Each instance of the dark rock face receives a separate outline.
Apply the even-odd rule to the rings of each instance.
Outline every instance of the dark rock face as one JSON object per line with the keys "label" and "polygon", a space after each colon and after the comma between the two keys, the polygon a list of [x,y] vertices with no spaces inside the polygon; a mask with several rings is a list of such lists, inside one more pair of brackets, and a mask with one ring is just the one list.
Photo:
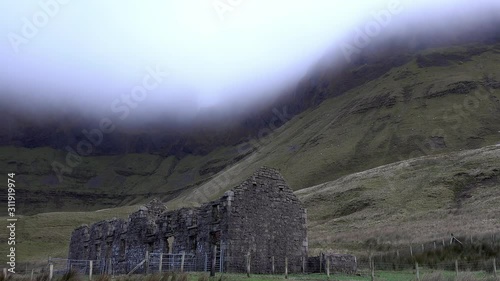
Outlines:
{"label": "dark rock face", "polygon": [[246,268],[246,256],[250,253],[251,271],[257,273],[270,273],[272,269],[272,257],[274,257],[276,272],[284,272],[285,256],[288,260],[289,272],[300,272],[303,258],[307,257],[308,245],[307,238],[306,211],[277,170],[266,168],[262,168],[250,178],[231,191],[227,192],[218,200],[207,203],[198,208],[185,208],[168,212],[161,202],[154,200],[129,216],[128,221],[117,219],[102,221],[89,226],[82,226],[74,230],[71,239],[69,253],[69,259],[99,260],[103,262],[111,262],[114,273],[127,273],[145,258],[146,253],[190,253],[202,258],[211,257],[213,246],[217,245],[218,252],[223,255],[223,270],[233,272],[243,272]]}

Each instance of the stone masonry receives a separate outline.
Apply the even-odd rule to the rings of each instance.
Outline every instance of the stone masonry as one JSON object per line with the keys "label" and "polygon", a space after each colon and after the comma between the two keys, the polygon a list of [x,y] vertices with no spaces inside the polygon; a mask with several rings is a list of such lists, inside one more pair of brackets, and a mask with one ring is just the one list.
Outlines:
{"label": "stone masonry", "polygon": [[251,272],[256,273],[271,273],[271,261],[274,256],[276,272],[284,272],[285,256],[288,260],[288,272],[301,272],[303,263],[302,258],[307,259],[308,246],[307,235],[307,216],[304,208],[277,170],[263,167],[237,187],[225,193],[220,199],[204,204],[197,208],[186,208],[170,211],[158,200],[154,200],[129,216],[128,220],[114,219],[98,222],[90,226],[84,225],[74,230],[70,241],[69,258],[80,260],[98,260],[111,263],[114,273],[127,273],[144,259],[146,253],[189,253],[198,256],[211,258],[213,246],[216,245],[223,257],[223,270],[227,272],[244,272],[246,267],[246,257],[250,254]]}

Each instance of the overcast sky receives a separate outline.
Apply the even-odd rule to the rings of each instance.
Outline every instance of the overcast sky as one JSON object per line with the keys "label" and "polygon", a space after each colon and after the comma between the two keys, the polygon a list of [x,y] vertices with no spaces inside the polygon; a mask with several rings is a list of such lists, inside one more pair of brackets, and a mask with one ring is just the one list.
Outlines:
{"label": "overcast sky", "polygon": [[[20,110],[42,111],[53,106],[62,111],[75,107],[94,114],[114,114],[125,119],[127,106],[129,113],[135,110],[145,115],[157,112],[174,112],[190,117],[202,106],[227,106],[233,103],[250,104],[259,99],[278,93],[278,88],[295,83],[333,46],[338,46],[337,52],[339,63],[349,59],[347,46],[355,46],[352,36],[359,30],[368,32],[369,40],[375,40],[380,34],[404,30],[404,23],[420,21],[422,30],[434,28],[459,29],[462,24],[480,20],[487,13],[499,13],[500,0],[393,1],[389,0],[346,1],[328,0],[161,0],[126,1],[122,0],[37,0],[0,0],[0,75],[0,93],[3,102],[21,106]],[[372,24],[378,21],[378,27]]]}

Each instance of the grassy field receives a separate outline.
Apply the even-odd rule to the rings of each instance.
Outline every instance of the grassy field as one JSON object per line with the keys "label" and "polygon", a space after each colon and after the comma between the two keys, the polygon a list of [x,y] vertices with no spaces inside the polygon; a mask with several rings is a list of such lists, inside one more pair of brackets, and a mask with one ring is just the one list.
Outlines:
{"label": "grassy field", "polygon": [[[420,276],[422,281],[451,281],[455,280],[460,281],[474,281],[487,280],[496,281],[491,274],[487,274],[483,272],[464,273],[460,273],[458,277],[456,276],[455,272],[437,271],[422,271]],[[305,280],[318,281],[322,280],[339,281],[346,281],[350,280],[355,281],[367,281],[372,279],[369,273],[360,273],[359,276],[353,275],[331,274],[329,278],[327,278],[326,274],[316,274],[296,275],[292,274],[288,276],[288,280]],[[247,280],[250,281],[262,281],[285,280],[284,275],[251,275],[249,279],[245,274],[226,274],[222,275],[217,275],[214,280],[241,281]],[[416,273],[411,271],[403,271],[397,272],[385,271],[381,271],[375,274],[375,280],[380,281],[412,281],[416,280]],[[200,275],[198,274],[191,274],[189,281],[200,281]]]}
{"label": "grassy field", "polygon": [[[282,275],[261,275],[251,274],[249,278],[244,274],[222,274],[218,273],[215,277],[209,277],[207,273],[193,273],[181,274],[177,273],[174,277],[170,272],[163,275],[151,275],[147,276],[139,275],[110,277],[108,276],[95,276],[93,280],[104,281],[118,280],[123,281],[262,281],[285,280],[289,280],[318,281],[322,280],[335,281],[364,281],[371,280],[371,275],[363,273],[356,275],[350,275],[332,274],[328,277],[324,274],[308,274],[304,275],[290,274],[287,279]],[[429,271],[421,271],[420,280],[427,281],[496,281],[492,275],[481,272],[476,272],[460,273],[457,277],[455,272]],[[412,281],[416,280],[416,273],[408,271],[394,272],[382,271],[375,274],[375,280],[380,281]],[[86,280],[85,277],[78,275],[70,275],[72,276],[60,277],[55,280],[63,281],[75,281]],[[29,280],[29,276],[17,276],[11,280]]]}
{"label": "grassy field", "polygon": [[[49,256],[54,257],[66,257],[71,233],[75,227],[84,224],[90,224],[98,221],[115,217],[120,218],[127,218],[129,214],[138,208],[135,206],[131,206],[91,212],[57,212],[40,214],[29,216],[19,216],[16,225],[16,253],[19,261],[24,262],[30,261],[35,262],[46,262]],[[7,244],[6,232],[2,231],[1,242]],[[1,252],[2,256],[6,256],[7,247],[2,247]],[[1,220],[5,221],[6,217],[2,217]],[[6,260],[2,257],[2,261]]]}

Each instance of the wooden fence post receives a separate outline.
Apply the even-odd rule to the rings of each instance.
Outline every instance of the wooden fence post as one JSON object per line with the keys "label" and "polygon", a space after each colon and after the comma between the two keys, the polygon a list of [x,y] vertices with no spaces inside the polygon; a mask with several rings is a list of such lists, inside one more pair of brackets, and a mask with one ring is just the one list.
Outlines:
{"label": "wooden fence post", "polygon": [[442,242],[443,248],[445,245],[445,239],[443,237]]}
{"label": "wooden fence post", "polygon": [[108,266],[108,275],[112,275],[113,277],[113,270],[112,266],[113,267],[112,263],[112,259],[110,258],[109,257]]}
{"label": "wooden fence post", "polygon": [[374,281],[375,277],[375,270],[374,266],[375,267],[373,258],[371,256],[369,262],[370,262],[371,276],[371,281]]}
{"label": "wooden fence post", "polygon": [[33,270],[32,268],[31,273],[30,281],[33,281],[34,275],[34,268]]}
{"label": "wooden fence post", "polygon": [[7,268],[3,268],[3,274],[4,280],[7,280]]}
{"label": "wooden fence post", "polygon": [[93,268],[93,262],[91,259],[89,262],[89,280],[92,280]]}
{"label": "wooden fence post", "polygon": [[455,268],[456,274],[458,277],[459,272],[458,265],[458,260],[455,260]]}
{"label": "wooden fence post", "polygon": [[305,274],[306,268],[305,269],[306,261],[305,263],[305,258],[303,255],[302,260],[302,273]]}
{"label": "wooden fence post", "polygon": [[325,268],[326,270],[327,278],[329,278],[330,274],[330,258],[328,257],[326,257],[326,264]]}
{"label": "wooden fence post", "polygon": [[289,258],[285,257],[285,279],[288,279],[288,259]]}
{"label": "wooden fence post", "polygon": [[497,273],[496,262],[496,258],[493,258],[493,265],[494,277],[497,278]]}
{"label": "wooden fence post", "polygon": [[412,258],[413,256],[413,249],[411,245],[410,246],[410,252]]}
{"label": "wooden fence post", "polygon": [[205,255],[204,270],[205,272],[208,271],[208,255],[206,252]]}
{"label": "wooden fence post", "polygon": [[425,248],[423,243],[422,246],[422,253],[425,252]]}
{"label": "wooden fence post", "polygon": [[145,273],[146,275],[149,274],[149,251],[146,251],[145,256]]}
{"label": "wooden fence post", "polygon": [[250,256],[250,252],[248,252],[248,254],[246,256],[246,269],[247,277],[250,277],[251,265]]}
{"label": "wooden fence post", "polygon": [[274,276],[275,272],[275,259],[273,255],[271,259],[272,261],[272,273]]}
{"label": "wooden fence post", "polygon": [[320,253],[320,261],[319,268],[319,272],[322,273],[322,267],[323,257],[323,253]]}
{"label": "wooden fence post", "polygon": [[182,252],[181,260],[181,264],[180,271],[183,272],[184,272],[184,266],[185,256],[185,252]]}
{"label": "wooden fence post", "polygon": [[159,274],[162,274],[162,269],[163,257],[163,253],[160,253],[159,262]]}
{"label": "wooden fence post", "polygon": [[49,266],[49,280],[52,280],[53,278],[53,263],[50,263]]}
{"label": "wooden fence post", "polygon": [[416,271],[417,281],[420,281],[420,277],[419,270],[418,262],[417,261],[415,265],[416,267]]}
{"label": "wooden fence post", "polygon": [[217,249],[217,245],[214,245],[213,248],[213,250],[211,262],[211,267],[210,276],[213,277],[215,276],[216,259]]}

